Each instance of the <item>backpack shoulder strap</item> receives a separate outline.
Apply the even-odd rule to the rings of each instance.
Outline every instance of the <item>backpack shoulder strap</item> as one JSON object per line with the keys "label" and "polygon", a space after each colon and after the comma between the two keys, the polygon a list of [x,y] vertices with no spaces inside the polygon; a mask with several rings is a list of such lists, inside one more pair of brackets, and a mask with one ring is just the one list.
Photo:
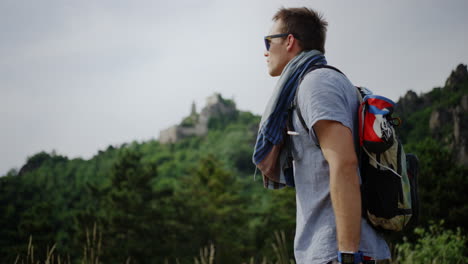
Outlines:
{"label": "backpack shoulder strap", "polygon": [[302,78],[299,81],[299,83],[295,92],[294,98],[293,101],[293,110],[294,108],[297,112],[298,117],[303,127],[307,132],[308,133],[310,132],[308,127],[301,113],[300,107],[299,106],[297,102],[297,97],[299,88],[302,81],[305,75],[317,69],[326,68],[331,69],[340,73],[344,75],[340,70],[332,66],[328,65],[315,65],[311,67],[304,73],[304,74]]}

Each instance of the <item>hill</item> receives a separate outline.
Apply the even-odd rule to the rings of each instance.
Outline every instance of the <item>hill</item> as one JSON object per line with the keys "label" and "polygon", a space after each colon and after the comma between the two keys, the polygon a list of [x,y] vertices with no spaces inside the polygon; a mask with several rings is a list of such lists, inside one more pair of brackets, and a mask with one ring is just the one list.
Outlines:
{"label": "hill", "polygon": [[468,166],[468,73],[466,65],[460,64],[452,72],[446,81],[445,86],[435,88],[428,93],[418,95],[412,91],[408,91],[405,96],[399,99],[397,109],[398,113],[406,119],[401,128],[402,139],[407,142],[419,142],[424,139],[428,138],[432,138],[437,141],[448,147],[452,157],[456,162],[464,166]]}
{"label": "hill", "polygon": [[[286,231],[285,239],[291,242],[294,235],[295,217],[294,191],[290,189],[274,192],[264,190],[260,181],[253,181],[254,166],[250,160],[260,117],[235,109],[235,103],[218,96],[217,102],[230,106],[229,111],[207,115],[202,118],[194,111],[177,126],[191,129],[200,125],[206,126],[203,133],[186,133],[182,136],[165,141],[130,142],[100,151],[90,160],[72,159],[53,153],[40,152],[30,157],[18,173],[13,171],[0,179],[0,253],[5,263],[13,263],[18,253],[25,252],[31,234],[36,248],[36,258],[44,258],[47,247],[56,244],[56,253],[74,259],[81,257],[88,232],[95,224],[101,236],[102,248],[101,259],[107,263],[124,263],[129,256],[135,263],[155,263],[170,262],[191,263],[202,247],[212,244],[216,245],[216,263],[240,263],[252,257],[259,261],[265,256],[275,255],[271,245],[275,240],[274,231]],[[427,226],[430,222],[445,219],[447,229],[461,227],[466,235],[468,228],[468,195],[464,189],[468,182],[468,172],[466,164],[467,136],[468,75],[465,65],[460,65],[452,72],[444,86],[420,95],[410,91],[398,101],[397,113],[404,120],[399,130],[407,152],[415,152],[421,160],[420,190],[422,205],[420,226]],[[287,243],[287,252],[292,253],[291,243]]]}

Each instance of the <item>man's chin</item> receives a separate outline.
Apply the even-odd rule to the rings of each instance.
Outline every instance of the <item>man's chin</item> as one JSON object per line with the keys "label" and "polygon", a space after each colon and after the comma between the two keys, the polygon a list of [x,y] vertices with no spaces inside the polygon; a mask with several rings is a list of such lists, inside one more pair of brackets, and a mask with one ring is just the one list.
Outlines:
{"label": "man's chin", "polygon": [[280,76],[281,73],[276,72],[272,71],[269,71],[269,75],[272,77],[276,77]]}

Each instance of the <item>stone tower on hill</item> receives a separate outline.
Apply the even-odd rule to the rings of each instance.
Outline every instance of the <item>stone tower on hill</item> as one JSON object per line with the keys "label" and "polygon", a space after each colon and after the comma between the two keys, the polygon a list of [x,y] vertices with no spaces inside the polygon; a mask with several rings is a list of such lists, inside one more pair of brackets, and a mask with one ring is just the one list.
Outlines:
{"label": "stone tower on hill", "polygon": [[162,143],[174,143],[181,139],[191,136],[202,136],[207,134],[209,121],[211,118],[229,116],[237,111],[235,104],[232,100],[225,100],[220,94],[217,93],[207,98],[205,107],[202,109],[200,113],[197,113],[195,103],[192,103],[191,114],[185,118],[183,120],[180,124],[168,128],[164,130],[160,131],[159,141]]}

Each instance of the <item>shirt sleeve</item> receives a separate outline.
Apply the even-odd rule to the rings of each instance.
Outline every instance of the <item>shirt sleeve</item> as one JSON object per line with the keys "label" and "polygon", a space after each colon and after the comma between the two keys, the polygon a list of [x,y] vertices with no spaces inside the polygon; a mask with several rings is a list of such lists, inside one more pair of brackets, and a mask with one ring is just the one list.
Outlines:
{"label": "shirt sleeve", "polygon": [[352,84],[343,74],[330,69],[318,69],[306,75],[299,87],[297,102],[301,110],[302,115],[312,136],[315,137],[312,127],[320,120],[329,120],[339,122],[353,131],[353,116],[357,111],[357,105],[352,100],[354,96],[357,101],[356,89]]}

